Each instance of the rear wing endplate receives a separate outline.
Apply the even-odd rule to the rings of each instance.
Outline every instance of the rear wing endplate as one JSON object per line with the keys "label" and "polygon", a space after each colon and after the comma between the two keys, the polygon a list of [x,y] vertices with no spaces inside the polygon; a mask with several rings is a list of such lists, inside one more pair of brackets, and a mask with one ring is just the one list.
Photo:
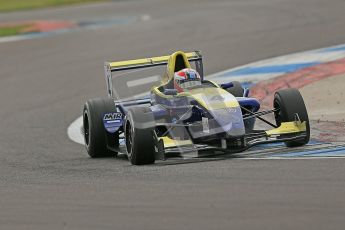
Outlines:
{"label": "rear wing endplate", "polygon": [[[113,97],[112,78],[112,72],[129,70],[143,68],[158,66],[167,65],[170,57],[170,55],[168,56],[163,56],[147,58],[131,60],[114,62],[105,62],[104,67],[105,75],[107,86],[107,93],[109,97]],[[202,56],[200,52],[201,51],[195,51],[191,52],[185,53],[189,61],[200,61],[195,63],[200,66],[197,66],[198,71],[201,76],[203,76]]]}

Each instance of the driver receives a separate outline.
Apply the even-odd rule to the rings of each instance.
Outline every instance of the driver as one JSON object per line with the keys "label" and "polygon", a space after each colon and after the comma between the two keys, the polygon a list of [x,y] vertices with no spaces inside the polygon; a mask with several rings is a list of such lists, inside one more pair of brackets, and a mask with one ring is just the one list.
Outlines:
{"label": "driver", "polygon": [[174,88],[179,92],[183,92],[193,87],[201,85],[201,79],[199,73],[195,70],[190,68],[186,68],[174,73]]}

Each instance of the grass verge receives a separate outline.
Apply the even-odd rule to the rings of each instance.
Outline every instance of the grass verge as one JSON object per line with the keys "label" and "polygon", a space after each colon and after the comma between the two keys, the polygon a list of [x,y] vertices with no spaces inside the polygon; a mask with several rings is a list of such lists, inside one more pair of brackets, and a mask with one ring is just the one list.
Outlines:
{"label": "grass verge", "polygon": [[0,37],[8,36],[12,36],[16,35],[21,34],[23,29],[27,27],[28,26],[21,25],[17,25],[19,26],[12,26],[0,27]]}
{"label": "grass verge", "polygon": [[21,10],[32,9],[48,7],[55,6],[65,5],[81,3],[96,2],[107,1],[105,0],[0,0],[0,12],[12,11]]}

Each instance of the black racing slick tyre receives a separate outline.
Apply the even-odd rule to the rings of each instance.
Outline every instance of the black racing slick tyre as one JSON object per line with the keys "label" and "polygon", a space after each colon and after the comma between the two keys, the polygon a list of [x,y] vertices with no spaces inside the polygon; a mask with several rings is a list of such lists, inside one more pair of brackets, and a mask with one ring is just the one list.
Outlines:
{"label": "black racing slick tyre", "polygon": [[155,124],[153,115],[150,109],[146,107],[133,107],[128,110],[126,117],[125,130],[125,140],[129,161],[134,165],[139,165],[152,164],[155,162],[154,139],[154,130]]}
{"label": "black racing slick tyre", "polygon": [[96,99],[91,99],[86,102],[84,106],[83,113],[83,127],[85,146],[88,153],[91,158],[107,157],[112,156],[116,156],[117,152],[113,150],[115,148],[119,146],[119,132],[117,131],[114,133],[110,133],[105,129],[103,121],[103,116],[107,113],[112,113],[116,112],[115,104],[113,99],[106,99],[98,98]]}
{"label": "black racing slick tyre", "polygon": [[232,84],[233,82],[233,87],[231,87],[227,89],[226,90],[234,96],[237,97],[243,97],[244,93],[244,89],[241,84],[241,83],[237,81],[233,81]]}
{"label": "black racing slick tyre", "polygon": [[[306,137],[302,139],[284,142],[287,147],[295,147],[304,145],[308,143],[310,138],[310,128],[308,115],[306,107],[303,99],[300,93],[297,89],[291,88],[287,89],[280,90],[275,93],[273,105],[276,110],[275,115],[275,119],[278,126],[283,122],[290,122],[296,120],[296,113],[301,121],[302,122],[306,121]],[[286,135],[287,138],[292,135]]]}

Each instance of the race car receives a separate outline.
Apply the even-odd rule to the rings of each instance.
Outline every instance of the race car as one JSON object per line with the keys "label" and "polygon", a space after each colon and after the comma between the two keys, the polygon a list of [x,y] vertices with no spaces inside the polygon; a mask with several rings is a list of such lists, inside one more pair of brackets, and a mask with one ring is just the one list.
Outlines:
{"label": "race car", "polygon": [[[218,84],[210,80],[204,79],[202,54],[198,51],[188,52],[177,51],[171,55],[125,61],[105,63],[105,72],[108,98],[89,99],[85,104],[83,111],[83,131],[86,149],[91,158],[110,156],[115,156],[119,153],[126,153],[130,162],[134,165],[152,164],[157,160],[164,160],[170,157],[181,157],[192,153],[197,157],[214,154],[235,153],[243,151],[260,144],[279,142],[284,142],[287,147],[294,147],[308,144],[310,137],[310,128],[307,110],[302,97],[297,89],[290,88],[277,91],[274,96],[272,109],[260,110],[260,104],[257,99],[249,97],[249,90],[236,81]],[[151,89],[147,89],[148,95],[128,97],[128,92],[132,92],[127,86],[142,88],[149,80],[140,81],[148,76],[140,75],[126,84],[122,82],[128,78],[113,75],[128,70],[130,74],[145,69],[150,69],[159,66],[164,68],[163,75],[158,75],[160,83],[155,83]],[[261,120],[273,129],[260,130],[254,129],[256,120]],[[263,115],[274,114],[274,121],[266,120]],[[126,97],[119,97],[121,93],[127,93]],[[118,79],[117,83],[113,83],[113,79]]]}

